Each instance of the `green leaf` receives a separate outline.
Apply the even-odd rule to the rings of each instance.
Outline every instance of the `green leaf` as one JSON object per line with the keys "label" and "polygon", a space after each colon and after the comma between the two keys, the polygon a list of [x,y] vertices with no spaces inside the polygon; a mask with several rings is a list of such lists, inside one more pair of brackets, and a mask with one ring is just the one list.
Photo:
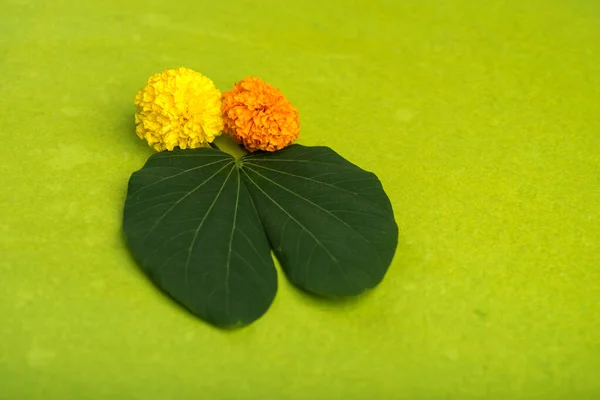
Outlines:
{"label": "green leaf", "polygon": [[272,247],[290,281],[302,289],[323,296],[344,296],[355,295],[375,286],[383,279],[396,249],[398,232],[391,205],[377,177],[347,161],[329,148],[292,145],[278,152],[249,154],[236,161],[229,155],[214,149],[179,150],[152,155],[143,168],[132,175],[125,204],[123,228],[131,249],[143,269],[160,288],[195,314],[214,324],[227,326],[249,323],[263,315],[272,302],[277,290],[276,272],[270,252]]}
{"label": "green leaf", "polygon": [[397,246],[398,232],[390,202],[377,177],[349,162],[327,147],[308,147],[293,145],[274,153],[251,154],[242,158],[243,164],[242,173],[273,249],[289,279],[299,288],[324,296],[344,296],[355,295],[375,286],[382,280],[394,255]]}
{"label": "green leaf", "polygon": [[215,149],[200,149],[157,153],[150,157],[145,166],[131,176],[125,206],[123,228],[132,251],[145,271],[158,286],[193,313],[216,325],[227,326],[249,323],[260,317],[270,307],[277,290],[276,271],[271,256],[268,242],[245,186],[240,179],[240,171],[232,157]]}

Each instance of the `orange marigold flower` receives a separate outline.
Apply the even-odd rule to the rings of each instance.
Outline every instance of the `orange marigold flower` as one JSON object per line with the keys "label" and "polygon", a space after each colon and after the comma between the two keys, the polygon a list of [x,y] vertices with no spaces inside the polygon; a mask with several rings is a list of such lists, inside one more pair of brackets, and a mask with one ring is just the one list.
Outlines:
{"label": "orange marigold flower", "polygon": [[248,77],[237,83],[231,91],[224,93],[222,107],[224,123],[224,131],[243,144],[248,151],[252,152],[258,150],[268,151],[272,152],[283,148],[292,143],[299,135],[300,128],[298,111],[283,94],[280,90],[255,77]]}

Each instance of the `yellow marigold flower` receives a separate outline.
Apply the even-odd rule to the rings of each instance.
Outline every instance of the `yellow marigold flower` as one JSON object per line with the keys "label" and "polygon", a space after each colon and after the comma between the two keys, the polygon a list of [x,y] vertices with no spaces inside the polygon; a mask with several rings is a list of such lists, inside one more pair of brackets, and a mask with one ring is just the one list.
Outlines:
{"label": "yellow marigold flower", "polygon": [[298,111],[280,91],[256,77],[248,77],[237,83],[231,91],[224,93],[222,107],[225,131],[252,152],[258,150],[273,152],[289,145],[299,136],[300,128]]}
{"label": "yellow marigold flower", "polygon": [[214,140],[216,136],[220,135],[223,128],[223,121],[221,111],[221,93],[210,79],[199,73],[186,68],[166,70],[149,78],[146,86],[137,93],[135,101],[138,111],[135,116],[136,132],[139,137],[145,140],[158,151],[171,150],[176,147],[183,149],[205,147]]}

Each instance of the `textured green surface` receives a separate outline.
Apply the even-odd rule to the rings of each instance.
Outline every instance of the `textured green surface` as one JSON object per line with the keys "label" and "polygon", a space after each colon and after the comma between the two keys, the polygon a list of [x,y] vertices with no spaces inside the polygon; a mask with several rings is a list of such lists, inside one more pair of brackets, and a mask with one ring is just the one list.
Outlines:
{"label": "textured green surface", "polygon": [[[600,2],[590,0],[394,1],[223,1],[48,1],[2,0],[0,18],[0,177],[0,399],[12,399],[452,399],[596,399],[600,397],[600,26]],[[150,285],[128,255],[119,229],[128,176],[141,167],[151,150],[134,135],[132,99],[151,73],[181,65],[204,72],[225,90],[243,76],[255,74],[281,88],[301,111],[303,145],[327,145],[380,177],[392,200],[401,232],[400,246],[386,280],[366,298],[335,305],[316,301],[292,289],[283,278],[273,308],[257,323],[237,333],[216,330],[180,310]]]}

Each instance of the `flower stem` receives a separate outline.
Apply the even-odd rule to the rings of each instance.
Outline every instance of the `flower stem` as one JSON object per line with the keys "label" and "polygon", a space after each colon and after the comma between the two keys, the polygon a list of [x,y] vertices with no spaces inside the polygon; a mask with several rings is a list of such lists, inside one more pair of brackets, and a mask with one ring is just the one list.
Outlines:
{"label": "flower stem", "polygon": [[241,159],[245,155],[249,153],[231,137],[225,134],[222,134],[215,139],[211,146],[231,155],[236,159]]}

